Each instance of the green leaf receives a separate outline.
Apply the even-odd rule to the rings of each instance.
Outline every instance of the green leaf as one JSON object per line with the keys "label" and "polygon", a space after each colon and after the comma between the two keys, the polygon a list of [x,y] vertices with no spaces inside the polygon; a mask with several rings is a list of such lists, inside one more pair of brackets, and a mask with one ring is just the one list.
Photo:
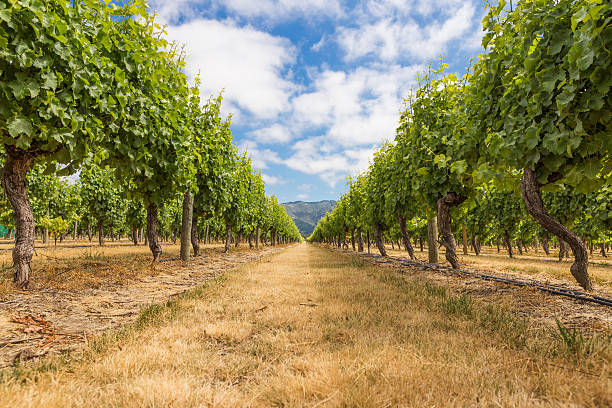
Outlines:
{"label": "green leaf", "polygon": [[526,147],[529,149],[533,149],[539,144],[540,140],[540,128],[533,126],[528,127],[525,133],[525,139]]}
{"label": "green leaf", "polygon": [[4,9],[0,10],[0,20],[2,20],[6,22],[6,23],[10,23],[11,19],[11,10],[9,9]]}
{"label": "green leaf", "polygon": [[583,21],[588,14],[586,9],[585,7],[581,7],[572,17],[571,22],[571,27],[572,31],[575,31],[578,24]]}
{"label": "green leaf", "polygon": [[34,130],[32,124],[28,118],[22,116],[18,116],[8,121],[7,129],[10,135],[15,138],[23,134],[30,136],[33,134]]}

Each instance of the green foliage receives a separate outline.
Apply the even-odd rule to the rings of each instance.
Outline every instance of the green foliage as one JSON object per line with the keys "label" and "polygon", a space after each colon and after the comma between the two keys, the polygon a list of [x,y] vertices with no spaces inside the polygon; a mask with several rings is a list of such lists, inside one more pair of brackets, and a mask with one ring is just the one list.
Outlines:
{"label": "green foliage", "polygon": [[51,234],[55,237],[55,242],[57,245],[57,237],[65,233],[70,230],[71,224],[68,220],[65,220],[60,217],[52,218],[43,217],[41,220],[40,225],[44,228],[48,229]]}
{"label": "green foliage", "polygon": [[526,167],[534,168],[542,185],[560,178],[581,192],[596,191],[612,173],[611,151],[612,111],[610,104],[609,91],[612,81],[609,73],[611,68],[612,30],[609,22],[612,17],[612,6],[609,2],[561,0],[557,1],[520,1],[513,12],[504,14],[503,8],[490,8],[484,22],[485,36],[483,43],[488,52],[475,67],[467,102],[473,132],[486,135],[486,140],[481,146],[481,154],[486,157],[491,167],[503,172],[508,168],[520,170]]}

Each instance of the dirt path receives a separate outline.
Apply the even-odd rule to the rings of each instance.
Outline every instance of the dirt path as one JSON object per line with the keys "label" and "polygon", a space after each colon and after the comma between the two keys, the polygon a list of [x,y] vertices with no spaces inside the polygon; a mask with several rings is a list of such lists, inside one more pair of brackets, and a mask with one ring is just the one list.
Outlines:
{"label": "dirt path", "polygon": [[387,269],[358,262],[352,257],[304,243],[225,275],[224,280],[215,282],[151,316],[145,327],[81,361],[51,372],[31,372],[0,384],[0,406],[17,407],[45,406],[150,407],[325,407],[468,406],[611,406],[612,400],[610,350],[592,348],[588,357],[563,357],[563,350],[557,347],[554,359],[544,351],[556,346],[504,314],[446,294],[444,289],[418,279],[405,278]]}
{"label": "dirt path", "polygon": [[43,289],[19,293],[15,292],[7,299],[0,301],[0,368],[12,364],[16,359],[31,360],[48,354],[77,349],[83,347],[91,335],[135,320],[143,307],[162,302],[201,284],[205,280],[221,272],[225,272],[243,264],[254,261],[279,250],[267,247],[257,251],[238,251],[225,254],[219,251],[208,251],[206,255],[192,260],[187,266],[178,261],[167,261],[155,266],[161,272],[152,276],[143,276],[124,285],[107,284],[99,288],[72,291]]}

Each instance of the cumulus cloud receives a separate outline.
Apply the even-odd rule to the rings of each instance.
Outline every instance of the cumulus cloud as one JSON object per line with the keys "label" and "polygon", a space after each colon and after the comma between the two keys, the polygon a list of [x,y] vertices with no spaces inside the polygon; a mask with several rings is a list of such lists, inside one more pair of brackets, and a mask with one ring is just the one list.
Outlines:
{"label": "cumulus cloud", "polygon": [[181,0],[150,0],[151,7],[163,18],[170,22],[175,23],[182,20],[195,18],[204,14],[221,11],[232,14],[245,19],[260,19],[269,24],[276,24],[288,20],[305,17],[310,19],[331,18],[337,18],[341,16],[343,11],[339,0],[310,0],[306,2],[302,0]]}
{"label": "cumulus cloud", "polygon": [[406,67],[395,65],[391,66],[376,66],[369,68],[360,67],[351,72],[326,70],[317,74],[313,79],[313,90],[293,98],[294,120],[304,127],[327,127],[329,138],[343,146],[375,144],[385,140],[393,139],[398,118],[398,113],[402,105],[402,98],[407,96],[409,90],[416,82],[417,74],[425,68],[420,65]]}
{"label": "cumulus cloud", "polygon": [[284,144],[288,142],[292,139],[292,134],[289,128],[281,124],[278,123],[271,126],[253,131],[249,133],[249,136],[258,142],[264,144]]}
{"label": "cumulus cloud", "polygon": [[238,147],[239,150],[247,153],[248,156],[251,157],[252,163],[252,168],[259,170],[267,169],[269,167],[268,164],[282,164],[284,160],[279,157],[278,153],[269,149],[260,149],[255,141],[248,140],[241,143]]}
{"label": "cumulus cloud", "polygon": [[299,16],[316,17],[326,16],[333,17],[340,15],[341,11],[341,7],[338,0],[311,0],[307,1],[299,0],[259,0],[255,1],[251,0],[217,0],[212,2],[219,7],[223,7],[246,17],[263,17],[273,22],[276,22],[283,19],[299,17]]}
{"label": "cumulus cloud", "polygon": [[284,184],[285,182],[282,178],[265,174],[262,173],[261,176],[266,185],[273,185]]}
{"label": "cumulus cloud", "polygon": [[215,94],[224,89],[224,97],[229,104],[259,118],[273,118],[290,108],[289,99],[298,88],[291,80],[285,78],[285,69],[295,62],[296,50],[289,40],[260,31],[250,26],[241,27],[230,20],[220,21],[214,20],[196,19],[180,25],[169,25],[168,30],[168,38],[186,46],[187,58],[186,72],[193,78],[200,72],[202,79],[201,92],[205,95]]}
{"label": "cumulus cloud", "polygon": [[345,59],[351,61],[368,55],[384,61],[404,60],[415,57],[422,61],[433,58],[444,52],[451,41],[461,38],[472,27],[475,8],[471,2],[466,2],[458,8],[452,8],[444,21],[428,21],[422,27],[414,18],[396,19],[388,17],[352,28],[343,27],[338,30],[337,42],[345,52]]}

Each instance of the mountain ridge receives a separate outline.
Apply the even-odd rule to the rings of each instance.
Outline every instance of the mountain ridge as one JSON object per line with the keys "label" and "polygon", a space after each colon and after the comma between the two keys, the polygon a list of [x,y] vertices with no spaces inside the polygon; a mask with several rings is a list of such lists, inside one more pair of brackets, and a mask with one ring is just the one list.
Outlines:
{"label": "mountain ridge", "polygon": [[311,202],[301,201],[293,201],[282,203],[288,214],[294,221],[300,232],[305,237],[309,236],[314,230],[319,220],[324,217],[327,212],[331,212],[338,202],[331,200],[322,200],[320,201]]}

